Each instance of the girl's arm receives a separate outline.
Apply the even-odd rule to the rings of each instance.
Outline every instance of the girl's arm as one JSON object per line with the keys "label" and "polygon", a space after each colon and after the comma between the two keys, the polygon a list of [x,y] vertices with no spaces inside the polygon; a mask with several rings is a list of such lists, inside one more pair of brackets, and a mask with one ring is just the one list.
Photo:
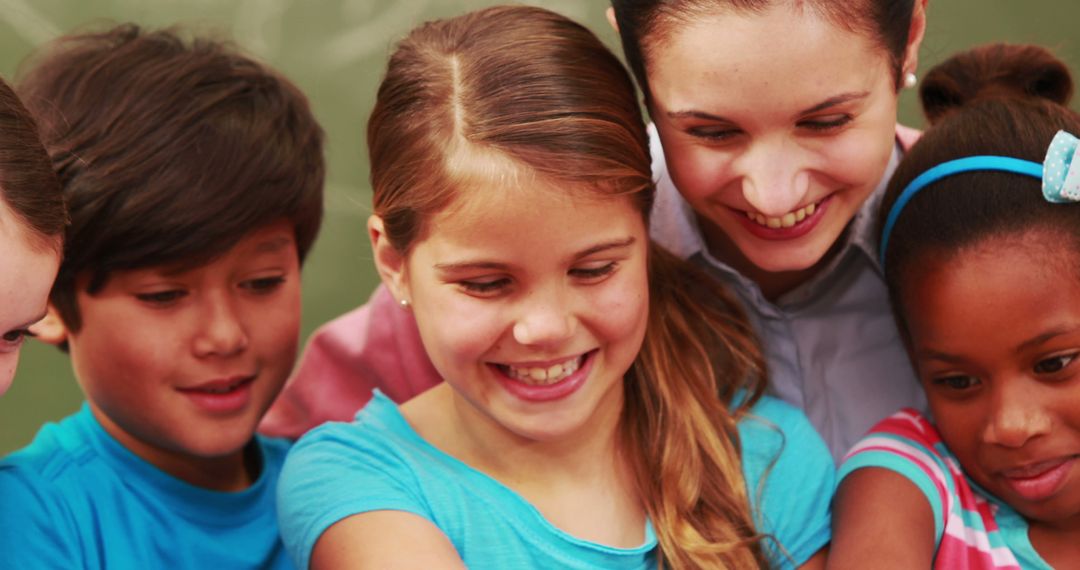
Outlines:
{"label": "girl's arm", "polygon": [[312,553],[310,565],[310,570],[357,569],[462,569],[466,568],[452,544],[442,532],[431,522],[417,515],[400,511],[374,511],[348,517],[330,526],[316,542]]}
{"label": "girl's arm", "polygon": [[797,568],[800,570],[822,570],[826,567],[826,563],[829,549],[827,545],[821,549],[805,562]]}
{"label": "girl's arm", "polygon": [[871,564],[874,569],[889,569],[932,568],[935,542],[933,512],[927,499],[916,485],[908,479],[888,469],[876,467],[859,468],[843,479],[834,499],[832,519],[833,531],[827,566],[832,569],[864,568]]}

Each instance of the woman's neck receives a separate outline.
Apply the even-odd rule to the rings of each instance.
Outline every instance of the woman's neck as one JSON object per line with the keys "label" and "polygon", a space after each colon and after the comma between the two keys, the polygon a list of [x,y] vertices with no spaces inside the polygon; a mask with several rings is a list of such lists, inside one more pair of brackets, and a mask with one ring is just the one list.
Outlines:
{"label": "woman's neck", "polygon": [[1037,553],[1053,568],[1071,568],[1080,567],[1080,550],[1076,546],[1080,541],[1080,515],[1076,515],[1067,521],[1060,521],[1053,524],[1046,524],[1033,521],[1029,521],[1029,538]]}
{"label": "woman's neck", "polygon": [[801,270],[785,271],[766,271],[750,261],[721,229],[707,220],[699,216],[698,221],[710,255],[729,266],[742,275],[757,284],[765,298],[771,302],[776,302],[780,297],[812,279],[819,272],[838,254],[846,240],[847,230],[842,234],[819,261],[810,267]]}

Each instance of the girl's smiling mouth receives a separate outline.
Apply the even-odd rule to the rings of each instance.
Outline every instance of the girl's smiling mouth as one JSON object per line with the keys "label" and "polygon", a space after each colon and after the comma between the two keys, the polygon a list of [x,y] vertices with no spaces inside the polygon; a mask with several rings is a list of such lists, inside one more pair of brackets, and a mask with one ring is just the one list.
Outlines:
{"label": "girl's smiling mouth", "polygon": [[515,397],[526,401],[541,402],[556,400],[569,396],[583,386],[590,373],[598,348],[577,356],[538,365],[528,365],[490,364],[504,388]]}

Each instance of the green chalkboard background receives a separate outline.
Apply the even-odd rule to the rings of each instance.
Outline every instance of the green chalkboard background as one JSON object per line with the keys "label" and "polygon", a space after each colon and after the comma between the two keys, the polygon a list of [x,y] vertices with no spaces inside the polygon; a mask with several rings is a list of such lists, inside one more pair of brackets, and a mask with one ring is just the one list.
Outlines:
{"label": "green chalkboard background", "polygon": [[[156,27],[179,23],[235,40],[242,48],[286,73],[310,95],[316,113],[328,133],[329,179],[327,189],[327,214],[322,233],[304,270],[304,337],[320,324],[364,301],[377,282],[363,228],[370,198],[363,138],[364,126],[385,61],[393,42],[421,21],[448,16],[500,2],[477,0],[0,0],[0,74],[9,79],[18,78],[19,63],[38,45],[68,31],[126,21]],[[920,69],[924,70],[956,50],[991,41],[1039,43],[1053,48],[1074,70],[1080,71],[1080,3],[1075,0],[931,0],[927,37],[922,48]],[[58,419],[74,411],[82,400],[65,356],[51,347],[32,342],[26,347],[14,387],[0,401],[0,455],[26,444],[43,422]],[[588,25],[617,52],[617,39],[604,18],[605,0],[550,0],[527,3],[547,7]],[[913,94],[903,94],[901,120],[910,125],[922,125]]]}

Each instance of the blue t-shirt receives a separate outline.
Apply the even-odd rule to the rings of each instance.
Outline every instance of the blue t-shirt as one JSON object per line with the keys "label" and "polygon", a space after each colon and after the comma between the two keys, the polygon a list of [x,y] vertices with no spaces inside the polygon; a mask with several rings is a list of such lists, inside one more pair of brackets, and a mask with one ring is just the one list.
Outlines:
{"label": "blue t-shirt", "polygon": [[219,492],[193,486],[171,476],[138,457],[105,432],[85,403],[80,411],[57,423],[44,425],[29,446],[0,460],[0,567],[26,569],[138,569],[293,569],[280,541],[274,507],[276,482],[289,445],[288,441],[256,437],[263,465],[258,481],[242,492]]}
{"label": "blue t-shirt", "polygon": [[[329,423],[305,435],[289,454],[279,485],[278,509],[283,539],[298,568],[307,569],[314,543],[329,526],[351,515],[378,510],[394,510],[412,513],[427,519],[443,531],[470,569],[528,568],[592,569],[596,568],[655,569],[657,540],[650,525],[646,526],[644,544],[630,549],[616,548],[575,538],[550,524],[539,511],[511,489],[430,445],[413,430],[392,401],[379,392],[351,423]],[[755,417],[743,420],[739,426],[743,449],[743,469],[752,503],[761,499],[755,514],[761,532],[770,534],[784,549],[770,549],[777,568],[793,568],[805,561],[830,541],[829,505],[835,481],[835,465],[823,441],[801,412],[777,400],[766,397],[751,410]]]}

